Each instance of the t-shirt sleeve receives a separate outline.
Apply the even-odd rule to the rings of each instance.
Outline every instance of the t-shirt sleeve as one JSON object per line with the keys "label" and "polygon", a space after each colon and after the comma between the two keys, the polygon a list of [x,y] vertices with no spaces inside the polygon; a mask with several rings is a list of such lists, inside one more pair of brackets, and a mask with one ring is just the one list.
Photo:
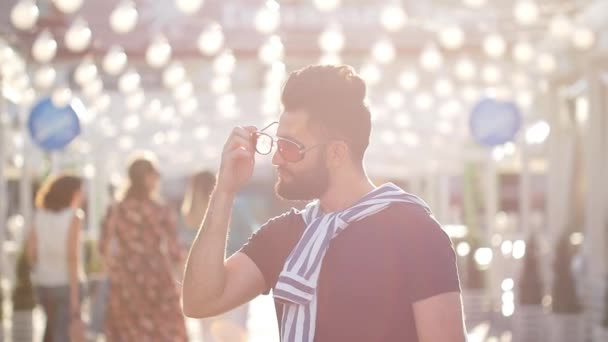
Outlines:
{"label": "t-shirt sleeve", "polygon": [[412,303],[444,293],[453,292],[460,292],[460,287],[456,256],[450,238],[434,218],[421,209],[417,209],[412,221],[408,223],[407,234],[408,243],[405,252],[407,282],[409,286],[410,299]]}
{"label": "t-shirt sleeve", "polygon": [[283,268],[284,263],[296,242],[301,232],[297,227],[300,216],[295,209],[280,216],[273,218],[263,225],[251,236],[246,244],[241,248],[239,252],[243,253],[249,257],[256,265],[262,273],[266,282],[266,289],[264,293],[268,293],[275,285],[279,275]]}

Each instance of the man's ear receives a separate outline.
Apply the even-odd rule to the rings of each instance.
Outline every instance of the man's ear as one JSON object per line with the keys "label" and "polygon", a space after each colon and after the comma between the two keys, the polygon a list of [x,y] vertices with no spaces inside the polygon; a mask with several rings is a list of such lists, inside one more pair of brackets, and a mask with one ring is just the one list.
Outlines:
{"label": "man's ear", "polygon": [[350,151],[348,146],[345,142],[341,141],[333,141],[327,144],[327,152],[326,156],[327,160],[327,163],[330,168],[337,168],[341,167],[349,160],[350,156]]}

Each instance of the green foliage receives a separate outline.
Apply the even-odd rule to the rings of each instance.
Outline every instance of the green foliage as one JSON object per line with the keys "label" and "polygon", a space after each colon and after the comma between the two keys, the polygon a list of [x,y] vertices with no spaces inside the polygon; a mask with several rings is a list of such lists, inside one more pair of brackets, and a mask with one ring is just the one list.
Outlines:
{"label": "green foliage", "polygon": [[16,283],[12,293],[13,311],[19,311],[34,310],[36,303],[34,291],[30,277],[30,271],[31,269],[25,252],[25,248],[23,248],[18,257],[16,271]]}
{"label": "green foliage", "polygon": [[97,274],[102,272],[103,268],[100,255],[98,251],[98,246],[97,241],[93,240],[86,240],[84,243],[84,266],[86,275]]}
{"label": "green foliage", "polygon": [[478,167],[472,163],[468,163],[465,168],[463,190],[463,216],[464,222],[468,229],[469,238],[477,240],[481,237],[479,217],[483,209],[482,206],[483,201],[480,186],[480,179],[478,173]]}

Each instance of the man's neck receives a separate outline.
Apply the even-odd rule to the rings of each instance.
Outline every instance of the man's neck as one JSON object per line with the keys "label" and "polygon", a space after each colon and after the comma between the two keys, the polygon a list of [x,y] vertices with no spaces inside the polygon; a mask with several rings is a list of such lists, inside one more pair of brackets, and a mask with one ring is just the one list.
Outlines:
{"label": "man's neck", "polygon": [[364,173],[358,173],[350,176],[342,177],[338,177],[329,188],[328,190],[320,199],[321,208],[325,213],[341,211],[350,207],[375,188],[375,186]]}

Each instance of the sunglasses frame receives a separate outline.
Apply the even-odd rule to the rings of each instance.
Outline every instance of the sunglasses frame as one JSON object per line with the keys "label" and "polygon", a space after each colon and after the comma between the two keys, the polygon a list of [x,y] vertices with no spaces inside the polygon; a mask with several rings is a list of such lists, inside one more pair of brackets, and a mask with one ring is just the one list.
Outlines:
{"label": "sunglasses frame", "polygon": [[[269,155],[272,151],[272,147],[276,145],[278,146],[278,141],[285,141],[289,143],[293,144],[298,148],[298,152],[299,158],[296,160],[290,160],[281,153],[281,149],[277,147],[280,155],[288,162],[295,163],[301,161],[305,156],[306,152],[307,152],[314,148],[327,144],[328,143],[321,143],[308,147],[306,147],[302,144],[286,138],[279,137],[275,137],[263,132],[267,129],[278,123],[276,121],[253,133],[252,134],[252,141],[255,150],[257,154],[264,155]],[[263,135],[271,139],[271,147],[267,153],[263,153],[258,150],[257,145],[258,138]]]}

